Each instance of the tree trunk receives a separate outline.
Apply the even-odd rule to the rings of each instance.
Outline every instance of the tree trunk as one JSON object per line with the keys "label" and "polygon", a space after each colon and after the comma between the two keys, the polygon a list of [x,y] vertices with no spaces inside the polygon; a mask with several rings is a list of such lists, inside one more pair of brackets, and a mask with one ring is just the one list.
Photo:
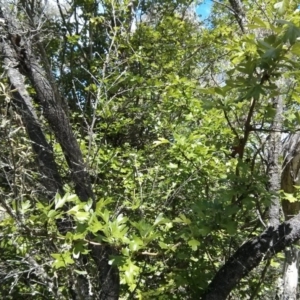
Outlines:
{"label": "tree trunk", "polygon": [[[51,197],[58,191],[63,194],[62,184],[51,148],[48,144],[39,125],[24,84],[21,73],[30,81],[36,93],[36,102],[42,108],[43,114],[53,132],[63,151],[67,163],[70,169],[75,187],[75,191],[81,201],[94,200],[94,196],[88,172],[84,162],[82,154],[74,134],[68,118],[63,108],[60,94],[52,77],[41,66],[34,57],[37,57],[32,46],[33,36],[28,37],[25,41],[20,42],[22,32],[26,27],[26,23],[22,24],[23,28],[20,31],[17,18],[4,11],[4,17],[7,25],[0,27],[2,37],[2,52],[5,59],[5,65],[8,70],[8,74],[12,85],[15,104],[19,107],[25,125],[27,129],[28,135],[32,142],[34,152],[37,155],[42,177],[45,176],[44,184],[46,189],[52,192]],[[113,247],[109,245],[91,245],[91,256],[94,260],[98,270],[99,276],[99,287],[97,298],[103,300],[116,300],[119,296],[119,272],[117,268],[109,264],[109,257],[113,254],[117,254]],[[78,290],[86,291],[85,282]],[[88,291],[83,298],[89,299]]]}
{"label": "tree trunk", "polygon": [[[300,169],[300,133],[295,133],[297,134],[291,135],[285,144],[284,149],[284,158],[282,175],[281,182],[281,187],[284,192],[293,194],[296,192],[295,185],[300,185],[299,171]],[[291,249],[286,249],[285,254],[285,262],[283,272],[283,285],[282,290],[283,290],[281,298],[279,298],[283,300],[288,299],[290,300],[297,299],[297,294],[299,263],[299,251],[294,247],[289,248]],[[290,202],[284,199],[282,202],[282,206],[286,221],[295,215],[299,213],[300,209],[300,201]]]}
{"label": "tree trunk", "polygon": [[283,117],[282,119],[283,109],[283,96],[279,96],[273,100],[274,104],[273,105],[276,111],[271,129],[269,148],[268,162],[269,168],[269,192],[271,192],[271,203],[269,209],[269,226],[278,226],[279,223],[280,225],[281,206],[279,193],[281,188],[281,164],[279,159],[281,154],[282,149],[281,134]]}
{"label": "tree trunk", "polygon": [[281,299],[284,300],[286,299],[290,300],[294,300],[298,299],[297,296],[298,279],[299,257],[299,251],[296,247],[292,245],[291,247],[286,249],[285,254],[285,258],[283,282],[283,294]]}
{"label": "tree trunk", "polygon": [[45,137],[40,125],[24,83],[23,77],[15,67],[18,63],[15,58],[15,54],[12,48],[4,41],[2,41],[1,46],[4,57],[4,65],[7,71],[9,80],[11,85],[12,98],[12,102],[22,117],[23,122],[26,128],[27,133],[31,141],[33,150],[37,157],[37,162],[41,175],[41,181],[45,188],[46,188],[49,199],[52,199],[58,191],[61,195],[64,193],[62,180],[58,172],[56,163],[55,162],[52,149]]}

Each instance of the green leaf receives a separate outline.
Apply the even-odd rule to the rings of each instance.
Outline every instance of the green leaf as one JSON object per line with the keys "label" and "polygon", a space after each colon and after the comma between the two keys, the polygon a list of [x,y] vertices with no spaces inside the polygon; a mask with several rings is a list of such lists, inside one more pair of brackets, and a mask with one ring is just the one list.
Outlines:
{"label": "green leaf", "polygon": [[55,210],[59,209],[59,208],[63,207],[67,200],[68,194],[66,194],[62,199],[59,194],[56,194],[55,199]]}
{"label": "green leaf", "polygon": [[192,239],[188,241],[188,245],[191,247],[193,251],[196,251],[197,250],[199,245],[200,245],[200,242],[194,239]]}
{"label": "green leaf", "polygon": [[142,240],[139,238],[135,236],[134,236],[132,240],[131,241],[130,240],[129,247],[131,251],[135,252],[143,248],[144,244]]}
{"label": "green leaf", "polygon": [[68,35],[66,36],[69,43],[70,42],[72,44],[76,44],[79,40],[80,39],[80,35],[76,35],[74,34],[72,35]]}
{"label": "green leaf", "polygon": [[283,199],[284,198],[286,200],[287,200],[292,203],[299,201],[292,193],[283,193],[284,195]]}
{"label": "green leaf", "polygon": [[66,193],[64,196],[65,199],[66,197],[66,201],[69,202],[77,203],[79,200],[78,196],[75,194]]}
{"label": "green leaf", "polygon": [[102,214],[102,210],[111,203],[112,203],[112,199],[110,198],[101,198],[96,204],[96,214],[100,216]]}
{"label": "green leaf", "polygon": [[[215,88],[198,88],[198,91],[201,93],[211,95],[215,95],[216,93],[216,92]],[[218,87],[218,93],[220,93],[220,89]]]}
{"label": "green leaf", "polygon": [[56,218],[60,215],[61,215],[58,211],[54,210],[50,210],[47,215],[49,219],[53,219]]}
{"label": "green leaf", "polygon": [[72,214],[77,221],[82,222],[87,221],[89,219],[90,215],[88,212],[80,211],[77,212]]}
{"label": "green leaf", "polygon": [[258,29],[259,28],[269,28],[269,27],[268,23],[264,21],[260,18],[258,16],[254,16],[252,19],[252,23],[257,24],[255,25],[259,25]]}
{"label": "green leaf", "polygon": [[22,201],[21,206],[21,208],[20,209],[23,214],[27,212],[31,206],[31,204],[29,200],[25,200],[27,201]]}
{"label": "green leaf", "polygon": [[79,258],[80,254],[88,254],[89,250],[88,250],[86,245],[87,243],[83,241],[78,241],[74,243],[73,253],[72,253],[74,258],[77,259]]}
{"label": "green leaf", "polygon": [[165,218],[163,213],[160,213],[156,218],[153,225],[156,226],[160,224],[164,224],[169,222],[170,220]]}
{"label": "green leaf", "polygon": [[133,285],[135,282],[135,277],[138,276],[139,272],[139,267],[134,264],[131,260],[127,260],[126,263],[126,265],[121,269],[124,271],[125,279],[126,283],[130,285]]}
{"label": "green leaf", "polygon": [[101,223],[98,219],[94,217],[90,223],[89,222],[88,228],[92,233],[96,233],[103,229],[103,225]]}
{"label": "green leaf", "polygon": [[169,142],[167,139],[163,138],[159,138],[158,140],[153,142],[154,146],[155,147],[156,147],[162,144],[168,144]]}
{"label": "green leaf", "polygon": [[59,269],[65,267],[74,263],[74,261],[71,257],[71,253],[68,251],[67,251],[63,253],[54,253],[50,255],[55,259],[52,265],[55,269]]}
{"label": "green leaf", "polygon": [[288,0],[285,0],[278,2],[275,4],[274,3],[274,7],[277,11],[279,15],[283,15],[286,11],[289,4],[289,1]]}
{"label": "green leaf", "polygon": [[86,275],[89,273],[86,271],[76,270],[75,268],[74,272],[80,275]]}
{"label": "green leaf", "polygon": [[139,232],[142,238],[144,238],[148,236],[149,234],[153,232],[154,228],[154,227],[145,221],[143,220],[142,220],[138,222],[131,222],[132,226],[134,226]]}
{"label": "green leaf", "polygon": [[285,26],[285,31],[283,36],[283,40],[284,42],[288,42],[292,45],[296,43],[297,40],[300,36],[300,28],[291,23],[289,23],[289,24]]}
{"label": "green leaf", "polygon": [[191,220],[185,217],[185,215],[181,214],[180,213],[179,217],[175,218],[174,222],[179,223],[183,223],[187,225],[191,224]]}
{"label": "green leaf", "polygon": [[94,200],[90,199],[86,202],[85,203],[84,207],[83,207],[86,212],[89,212],[92,207],[93,203],[93,201]]}
{"label": "green leaf", "polygon": [[99,216],[102,218],[105,223],[108,223],[109,222],[110,214],[111,214],[110,211],[109,212],[106,208],[103,212],[99,212]]}
{"label": "green leaf", "polygon": [[235,235],[237,231],[237,226],[236,222],[232,221],[227,221],[226,223],[222,224],[224,228],[225,228],[229,235]]}
{"label": "green leaf", "polygon": [[292,53],[296,55],[300,56],[300,42],[296,42],[291,48],[290,50],[291,52]]}
{"label": "green leaf", "polygon": [[279,47],[275,48],[268,49],[263,55],[262,58],[267,60],[271,60],[272,59],[276,60],[279,56],[281,54],[282,48],[280,45]]}
{"label": "green leaf", "polygon": [[159,241],[159,245],[161,249],[168,249],[171,247],[169,245],[163,242]]}
{"label": "green leaf", "polygon": [[281,263],[277,262],[273,259],[271,259],[271,261],[270,266],[274,268],[276,268],[280,267]]}

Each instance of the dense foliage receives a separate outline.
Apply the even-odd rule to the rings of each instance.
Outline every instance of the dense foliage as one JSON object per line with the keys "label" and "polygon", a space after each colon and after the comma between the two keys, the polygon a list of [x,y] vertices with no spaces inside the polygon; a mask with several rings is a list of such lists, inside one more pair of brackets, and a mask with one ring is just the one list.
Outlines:
{"label": "dense foliage", "polygon": [[[82,154],[92,187],[92,196],[88,201],[77,194],[78,185],[62,144],[51,127],[29,72],[23,70],[25,85],[41,128],[53,152],[55,161],[63,186],[54,197],[47,189],[34,146],[14,97],[15,86],[10,82],[2,54],[0,148],[0,201],[1,205],[0,260],[0,293],[7,299],[79,299],[80,285],[86,286],[90,299],[98,299],[97,292],[101,287],[95,262],[89,258],[92,245],[110,245],[109,264],[117,266],[120,273],[120,299],[200,299],[217,272],[243,243],[261,234],[272,219],[268,213],[280,191],[272,189],[273,164],[282,164],[284,158],[280,149],[274,149],[278,140],[284,140],[299,129],[299,98],[300,15],[296,1],[243,1],[243,13],[238,12],[230,2],[215,3],[209,20],[203,21],[194,14],[195,5],[188,1],[111,1],[74,0],[70,3],[61,1],[47,3],[24,1],[9,4],[0,2],[4,11],[14,17],[22,44],[28,45],[50,81],[54,90],[61,95],[61,101]],[[261,265],[239,281],[231,293],[231,299],[273,299],[283,260],[282,253],[272,256],[262,257]],[[298,198],[282,192],[282,197],[293,203]],[[4,45],[8,30],[3,24],[1,34]],[[276,151],[281,152],[276,162],[271,158]],[[61,223],[68,224],[61,230]],[[282,112],[278,108],[283,101]]]}

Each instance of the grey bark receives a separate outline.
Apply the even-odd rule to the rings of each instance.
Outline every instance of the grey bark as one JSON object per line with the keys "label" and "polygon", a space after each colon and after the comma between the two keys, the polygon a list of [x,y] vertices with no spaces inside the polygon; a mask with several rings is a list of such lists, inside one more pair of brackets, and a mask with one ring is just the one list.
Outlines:
{"label": "grey bark", "polygon": [[[22,49],[13,40],[15,35],[18,31],[17,21],[12,18],[9,14],[5,13],[6,25],[2,27],[2,36],[3,52],[9,66],[9,70],[15,91],[16,102],[21,108],[25,107],[26,111],[23,114],[29,128],[33,127],[29,136],[31,138],[36,138],[36,144],[33,140],[33,148],[39,158],[43,159],[46,153],[51,165],[54,169],[50,169],[50,175],[55,179],[51,181],[56,182],[55,178],[60,175],[55,172],[55,164],[53,156],[48,156],[53,152],[43,151],[46,146],[45,141],[38,134],[39,140],[36,136],[41,130],[36,127],[38,123],[34,113],[32,105],[28,105],[30,102],[28,96],[26,98],[25,87],[21,83],[21,73],[28,78],[36,92],[36,100],[38,104],[42,108],[44,116],[53,132],[63,151],[66,160],[72,174],[72,179],[75,185],[75,192],[82,201],[86,201],[94,198],[89,175],[83,160],[82,154],[74,134],[68,118],[63,108],[60,95],[53,79],[44,70],[35,58],[33,47],[31,46],[32,39],[23,40]],[[99,293],[96,297],[102,300],[116,300],[119,296],[119,272],[117,268],[109,264],[109,255],[116,254],[114,249],[109,245],[91,245],[91,255],[97,266],[99,274],[99,283],[100,289]],[[9,62],[8,60],[13,58],[16,62],[16,64]],[[45,168],[41,171],[48,174],[49,169]],[[40,160],[40,162],[43,168],[44,161]],[[61,183],[56,189],[61,190]]]}
{"label": "grey bark", "polygon": [[245,33],[245,26],[247,22],[246,15],[243,8],[242,2],[239,0],[229,0],[230,5],[234,14],[236,20],[242,32]]}
{"label": "grey bark", "polygon": [[[53,199],[53,198],[57,192],[63,195],[63,184],[54,159],[52,148],[47,141],[39,123],[37,116],[32,105],[31,100],[25,87],[24,81],[22,76],[14,67],[17,63],[15,59],[13,49],[6,42],[5,37],[2,37],[0,48],[4,58],[4,66],[7,72],[12,96],[12,101],[21,116],[27,132],[28,136],[31,141],[33,151],[36,155],[37,162],[41,176],[41,182],[48,192],[46,192],[48,199]],[[35,274],[49,287],[49,289],[57,299],[63,299],[62,295],[55,285],[52,278],[50,278],[42,265],[38,264],[34,257],[26,254],[26,259],[30,266],[35,270]],[[15,216],[13,217],[16,219],[19,217]],[[18,226],[22,226],[20,222]],[[9,211],[8,206],[7,209]]]}
{"label": "grey bark", "polygon": [[201,299],[206,300],[225,300],[229,294],[236,286],[242,278],[246,276],[252,270],[259,265],[262,260],[271,258],[277,253],[282,251],[300,239],[300,213],[291,219],[277,226],[268,227],[260,236],[246,242],[238,249],[218,272],[209,285],[206,292]]}
{"label": "grey bark", "polygon": [[63,195],[63,185],[62,180],[57,169],[57,166],[54,159],[52,147],[48,143],[42,130],[25,86],[23,78],[17,69],[13,67],[17,65],[13,50],[3,39],[1,45],[2,51],[4,58],[4,66],[7,71],[12,93],[12,100],[21,116],[28,135],[31,141],[33,150],[37,157],[37,161],[41,175],[42,175],[41,181],[47,190],[49,199],[54,197],[57,192]]}
{"label": "grey bark", "polygon": [[298,277],[299,259],[299,251],[296,247],[292,245],[290,248],[286,249],[285,254],[285,261],[283,275],[284,273],[283,280],[283,294],[281,298],[283,300],[296,300],[297,298]]}
{"label": "grey bark", "polygon": [[281,165],[279,160],[282,150],[281,134],[283,118],[282,119],[283,111],[283,98],[281,95],[274,99],[274,103],[273,105],[276,110],[272,126],[271,125],[272,132],[270,136],[269,151],[268,164],[269,162],[269,191],[272,193],[271,198],[271,203],[269,209],[269,226],[276,226],[280,223],[281,207],[281,203],[280,199],[279,192],[281,188]]}
{"label": "grey bark", "polygon": [[55,89],[52,88],[53,84],[51,85],[47,78],[43,70],[37,62],[31,52],[29,47],[27,47],[28,58],[24,61],[20,61],[25,76],[27,76],[31,82],[37,94],[37,101],[42,107],[44,116],[48,122],[62,148],[67,162],[72,174],[72,179],[75,184],[75,192],[82,201],[86,201],[91,198],[93,199],[93,194],[89,176],[85,165],[83,159],[79,146],[75,137],[67,116],[62,106],[60,97],[55,93]]}

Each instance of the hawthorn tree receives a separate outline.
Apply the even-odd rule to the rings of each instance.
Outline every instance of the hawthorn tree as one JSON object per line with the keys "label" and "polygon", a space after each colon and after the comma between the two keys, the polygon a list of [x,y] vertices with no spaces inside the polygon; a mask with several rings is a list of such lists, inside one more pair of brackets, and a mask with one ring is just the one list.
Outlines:
{"label": "hawthorn tree", "polygon": [[248,1],[242,3],[234,0],[215,4],[208,24],[199,20],[190,1],[79,1],[58,1],[1,1],[1,55],[2,61],[0,146],[1,225],[0,292],[8,299],[30,298],[43,299],[225,299],[230,295],[231,299],[273,298],[280,276],[283,250],[287,255],[282,297],[295,297],[295,290],[287,274],[297,274],[298,249],[294,245],[300,237],[299,203],[296,189],[299,168],[298,105],[299,94],[298,79],[300,20],[297,3]]}

